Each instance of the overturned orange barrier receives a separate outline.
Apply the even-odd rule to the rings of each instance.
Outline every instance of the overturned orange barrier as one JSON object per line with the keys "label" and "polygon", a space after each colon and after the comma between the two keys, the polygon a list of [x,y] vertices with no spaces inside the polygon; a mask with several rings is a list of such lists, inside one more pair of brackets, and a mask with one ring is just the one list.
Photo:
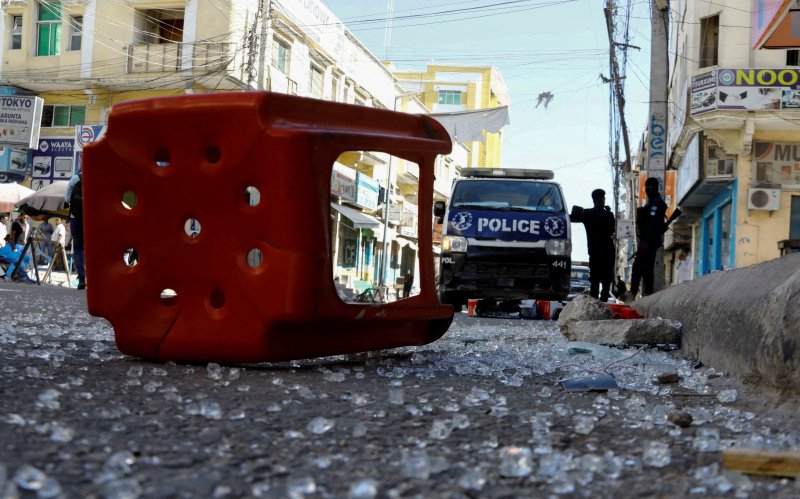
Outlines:
{"label": "overturned orange barrier", "polygon": [[[428,117],[262,92],[192,95],[129,102],[113,106],[104,138],[84,149],[84,195],[87,296],[89,313],[107,318],[114,327],[117,346],[122,353],[154,360],[237,362],[277,361],[356,352],[428,343],[442,337],[453,319],[453,308],[439,303],[434,288],[432,241],[433,176],[435,155],[450,153],[452,141],[439,123]],[[419,239],[420,295],[382,305],[344,303],[337,295],[332,279],[330,211],[330,181],[332,166],[342,152],[356,150],[381,151],[419,164]],[[139,256],[134,266],[130,258],[131,249]],[[261,202],[252,203],[254,191]]]}

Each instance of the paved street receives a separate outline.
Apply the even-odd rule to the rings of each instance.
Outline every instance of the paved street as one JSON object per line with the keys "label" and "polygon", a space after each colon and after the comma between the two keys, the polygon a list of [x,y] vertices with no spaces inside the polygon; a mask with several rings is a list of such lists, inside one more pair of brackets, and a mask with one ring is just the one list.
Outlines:
{"label": "paved street", "polygon": [[[436,343],[421,347],[280,364],[238,366],[155,364],[124,356],[115,349],[112,328],[104,320],[87,316],[84,293],[64,287],[1,283],[0,295],[5,313],[0,332],[2,407],[0,418],[0,497],[356,497],[688,497],[798,497],[800,490],[792,479],[741,475],[723,469],[719,449],[737,446],[784,450],[800,448],[797,420],[790,412],[772,410],[764,394],[751,391],[723,374],[679,359],[672,352],[567,344],[553,322],[474,318],[459,313],[450,331]],[[621,389],[604,392],[565,393],[559,379],[604,372],[613,373]],[[683,377],[680,385],[653,385],[652,376],[675,371]],[[692,423],[683,429],[666,419],[691,416]]]}

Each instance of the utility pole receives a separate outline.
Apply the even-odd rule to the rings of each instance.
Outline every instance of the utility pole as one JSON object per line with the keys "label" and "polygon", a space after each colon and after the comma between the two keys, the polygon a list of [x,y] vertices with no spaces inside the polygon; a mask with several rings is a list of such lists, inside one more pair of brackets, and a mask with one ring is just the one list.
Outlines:
{"label": "utility pole", "polygon": [[[648,127],[648,137],[646,148],[645,168],[648,176],[658,178],[660,193],[664,193],[667,146],[667,116],[668,82],[669,74],[667,34],[668,30],[668,14],[669,0],[651,0],[651,52],[650,75],[650,97]],[[663,248],[657,252],[654,270],[654,292],[663,289],[665,283]]]}
{"label": "utility pole", "polygon": [[258,14],[261,19],[261,31],[259,39],[258,74],[257,89],[264,91],[266,78],[265,70],[266,66],[266,52],[268,41],[268,36],[271,25],[271,0],[259,0],[259,5]]}
{"label": "utility pole", "polygon": [[[631,149],[625,115],[625,101],[621,75],[617,58],[617,47],[621,45],[625,51],[630,47],[637,48],[624,43],[618,44],[614,38],[614,24],[613,19],[615,8],[614,0],[607,0],[604,12],[606,21],[609,44],[609,66],[611,74],[609,82],[612,86],[616,98],[619,121],[623,139],[625,158],[624,163],[620,164],[618,149],[618,137],[615,141],[615,150],[613,156],[613,178],[614,212],[618,221],[625,215],[620,208],[620,193],[622,180],[632,172],[631,157]],[[619,276],[620,261],[617,255],[614,260],[614,275]],[[627,205],[630,218],[634,218],[630,200],[632,196],[629,196]],[[617,248],[621,248],[622,242],[621,235],[617,232]]]}
{"label": "utility pole", "polygon": [[619,67],[616,55],[616,43],[613,38],[613,0],[608,0],[604,10],[610,47],[609,54],[610,60],[611,82],[614,86],[617,103],[618,106],[625,150],[625,161],[623,167],[625,173],[631,173],[630,149],[628,130],[625,119],[624,109],[625,101],[621,83],[621,77],[619,73]]}

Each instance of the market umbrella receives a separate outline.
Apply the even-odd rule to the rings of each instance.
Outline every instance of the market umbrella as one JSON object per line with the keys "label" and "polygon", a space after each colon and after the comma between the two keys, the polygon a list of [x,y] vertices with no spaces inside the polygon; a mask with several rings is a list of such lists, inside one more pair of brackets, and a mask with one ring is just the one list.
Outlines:
{"label": "market umbrella", "polygon": [[33,193],[16,203],[17,208],[24,213],[34,216],[45,214],[55,216],[66,217],[68,214],[68,208],[66,207],[65,198],[66,191],[69,181],[56,181],[40,190]]}
{"label": "market umbrella", "polygon": [[11,212],[15,207],[18,202],[31,194],[35,193],[35,191],[24,186],[14,183],[4,183],[0,185],[0,212]]}

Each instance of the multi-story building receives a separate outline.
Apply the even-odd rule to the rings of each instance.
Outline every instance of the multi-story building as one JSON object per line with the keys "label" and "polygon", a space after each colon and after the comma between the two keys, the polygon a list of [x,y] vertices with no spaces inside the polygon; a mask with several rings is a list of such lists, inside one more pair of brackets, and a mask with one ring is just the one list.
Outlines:
{"label": "multi-story building", "polygon": [[[426,107],[437,113],[468,111],[480,109],[490,109],[509,105],[510,101],[508,90],[500,73],[492,66],[470,66],[428,65],[425,71],[420,72],[392,70],[401,85],[407,91],[418,92],[422,101]],[[464,142],[468,150],[467,167],[501,167],[501,157],[503,133],[501,129],[497,133],[485,132],[483,141]],[[457,137],[453,139],[460,142]]]}
{"label": "multi-story building", "polygon": [[689,247],[692,251],[694,276],[701,276],[713,271],[750,265],[778,257],[787,240],[800,240],[800,69],[797,50],[756,50],[751,35],[759,32],[751,24],[758,21],[752,0],[728,0],[721,2],[680,0],[672,3],[673,13],[670,32],[670,72],[668,132],[669,168],[677,170],[674,196],[683,214],[667,237],[665,259],[669,283],[675,254],[679,248]]}
{"label": "multi-story building", "polygon": [[[393,74],[364,47],[320,0],[228,0],[131,0],[123,2],[92,0],[2,0],[0,93],[39,96],[44,102],[39,150],[8,149],[0,159],[2,176],[15,180],[25,174],[38,189],[60,178],[69,178],[78,167],[80,143],[77,139],[76,126],[85,126],[89,137],[99,136],[113,104],[134,99],[182,94],[261,89],[353,104],[419,113],[430,111],[417,96],[402,89]],[[385,280],[390,283],[404,270],[419,271],[408,251],[415,248],[416,230],[409,217],[391,218],[380,192],[389,192],[388,201],[412,211],[418,170],[379,151],[351,151],[340,156],[332,175],[332,224],[334,275],[348,282]],[[467,155],[460,146],[454,145],[455,154],[437,160],[437,194],[443,196]]]}

